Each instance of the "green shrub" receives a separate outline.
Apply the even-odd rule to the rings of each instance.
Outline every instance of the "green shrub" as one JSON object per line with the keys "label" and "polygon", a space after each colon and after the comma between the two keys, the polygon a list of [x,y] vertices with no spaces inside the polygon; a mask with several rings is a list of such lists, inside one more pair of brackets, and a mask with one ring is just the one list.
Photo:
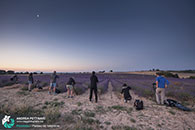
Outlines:
{"label": "green shrub", "polygon": [[126,130],[138,130],[136,128],[128,126],[124,126],[123,129]]}
{"label": "green shrub", "polygon": [[96,124],[100,124],[100,121],[99,120],[95,120],[91,118],[87,118],[83,117],[85,118],[82,117],[81,119],[84,124],[90,124],[88,125]]}
{"label": "green shrub", "polygon": [[130,108],[126,110],[129,115],[133,110],[134,109],[130,107]]}
{"label": "green shrub", "polygon": [[77,106],[81,106],[83,104],[81,102],[77,102]]}
{"label": "green shrub", "polygon": [[71,113],[74,115],[80,115],[82,111],[82,109],[75,109],[74,111],[73,109]]}
{"label": "green shrub", "polygon": [[136,121],[136,120],[132,118],[129,120],[133,123],[137,122]]}
{"label": "green shrub", "polygon": [[162,127],[161,124],[156,125],[159,127]]}
{"label": "green shrub", "polygon": [[47,101],[46,100],[45,105],[49,105],[51,107],[60,107],[65,103],[63,101],[59,102],[57,101],[53,101],[49,102]]}
{"label": "green shrub", "polygon": [[114,109],[120,111],[126,111],[129,115],[133,110],[134,109],[130,107],[130,108],[118,105],[115,105],[111,107],[108,107],[108,110],[112,111],[112,109]]}
{"label": "green shrub", "polygon": [[138,130],[136,128],[128,126],[121,126],[117,125],[119,126],[112,126],[111,128],[114,130]]}
{"label": "green shrub", "polygon": [[85,127],[81,126],[83,127],[76,128],[76,130],[93,130],[93,128],[91,127]]}
{"label": "green shrub", "polygon": [[26,96],[30,93],[27,91],[18,91],[17,94],[19,95]]}
{"label": "green shrub", "polygon": [[177,114],[173,111],[171,110],[170,110],[168,112],[173,115]]}
{"label": "green shrub", "polygon": [[49,102],[47,101],[45,101],[45,105],[49,105]]}
{"label": "green shrub", "polygon": [[48,109],[46,110],[44,115],[46,118],[46,122],[49,123],[55,123],[57,120],[58,122],[58,120],[61,116],[61,115],[58,109],[55,109],[51,108],[53,109]]}
{"label": "green shrub", "polygon": [[56,98],[52,101],[58,101],[58,99]]}
{"label": "green shrub", "polygon": [[33,107],[27,106],[29,107],[21,107],[16,109],[15,112],[16,115],[24,116],[28,116],[26,115],[31,116],[43,115],[43,111],[41,110],[31,108]]}
{"label": "green shrub", "polygon": [[121,110],[126,110],[125,107],[119,105],[115,105],[111,107],[112,109]]}
{"label": "green shrub", "polygon": [[95,113],[90,111],[86,111],[85,113],[84,111],[84,115],[87,117],[95,117]]}
{"label": "green shrub", "polygon": [[93,125],[91,124],[95,123],[95,120],[91,118],[82,118],[82,120],[84,124],[88,124]]}
{"label": "green shrub", "polygon": [[0,105],[0,114],[16,115],[23,116],[43,116],[44,114],[45,113],[41,110],[31,108],[33,107],[27,106],[21,106],[14,108],[10,109],[10,106],[6,105],[2,105],[1,107]]}
{"label": "green shrub", "polygon": [[111,125],[111,122],[105,121],[107,122],[103,122],[107,125]]}
{"label": "green shrub", "polygon": [[28,86],[24,85],[26,86],[22,86],[20,90],[24,91],[28,91]]}
{"label": "green shrub", "polygon": [[66,114],[63,116],[63,122],[65,122],[67,124],[71,124],[76,122],[73,115],[68,113],[64,113]]}
{"label": "green shrub", "polygon": [[104,106],[97,106],[95,109],[96,113],[105,114],[106,112],[106,110],[102,107]]}
{"label": "green shrub", "polygon": [[42,109],[46,109],[47,107],[48,106],[43,106]]}

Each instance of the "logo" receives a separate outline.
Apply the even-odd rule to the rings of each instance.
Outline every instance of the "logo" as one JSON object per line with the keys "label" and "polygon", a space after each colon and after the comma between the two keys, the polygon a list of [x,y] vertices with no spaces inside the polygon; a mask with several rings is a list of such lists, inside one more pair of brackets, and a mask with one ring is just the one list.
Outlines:
{"label": "logo", "polygon": [[8,119],[11,117],[6,115],[5,116],[2,120],[2,125],[6,128],[12,128],[14,126],[15,122],[15,120],[11,118],[12,119]]}

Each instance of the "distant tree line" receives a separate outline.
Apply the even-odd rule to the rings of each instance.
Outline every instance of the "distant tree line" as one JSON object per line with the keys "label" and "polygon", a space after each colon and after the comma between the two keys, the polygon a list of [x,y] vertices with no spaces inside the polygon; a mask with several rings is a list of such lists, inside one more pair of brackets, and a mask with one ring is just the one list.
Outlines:
{"label": "distant tree line", "polygon": [[173,70],[174,71],[169,70],[172,72],[185,73],[195,73],[195,70],[181,70],[177,71]]}
{"label": "distant tree line", "polygon": [[[12,70],[7,70],[9,71],[4,70],[0,70],[0,75],[5,74],[28,74],[31,73],[27,71],[25,72],[16,72]],[[36,72],[31,72],[34,74],[39,74]],[[40,72],[40,74],[43,74],[43,72]]]}
{"label": "distant tree line", "polygon": [[0,74],[15,74],[15,71],[10,70],[6,71],[4,70],[0,70]]}
{"label": "distant tree line", "polygon": [[148,70],[150,71],[160,71],[160,69],[153,69],[155,68]]}
{"label": "distant tree line", "polygon": [[190,76],[189,79],[195,79],[195,76]]}
{"label": "distant tree line", "polygon": [[174,74],[170,72],[166,71],[160,71],[159,74],[164,75],[166,77],[168,77],[179,78],[178,74]]}
{"label": "distant tree line", "polygon": [[[172,72],[183,73],[195,73],[195,70],[189,70],[191,69],[187,70],[168,70],[168,72]],[[153,69],[155,68],[148,70],[150,71],[162,71],[159,69]]]}
{"label": "distant tree line", "polygon": [[[105,73],[106,71],[104,69],[103,71],[99,71],[99,73]],[[113,70],[109,70],[111,71],[107,71],[109,72],[113,72]]]}

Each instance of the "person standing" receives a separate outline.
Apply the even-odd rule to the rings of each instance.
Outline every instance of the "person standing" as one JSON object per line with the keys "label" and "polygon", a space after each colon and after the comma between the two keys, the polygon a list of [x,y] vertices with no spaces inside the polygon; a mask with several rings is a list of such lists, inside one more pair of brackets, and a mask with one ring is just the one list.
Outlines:
{"label": "person standing", "polygon": [[91,83],[90,88],[90,95],[89,100],[92,101],[93,91],[95,95],[95,100],[96,104],[98,100],[97,91],[97,83],[99,82],[97,76],[95,74],[95,70],[94,72],[93,70],[92,75],[90,78]]}
{"label": "person standing", "polygon": [[[66,88],[67,86],[68,92],[68,98],[73,98],[73,88],[75,84],[75,80],[71,77],[67,83]],[[71,95],[71,96],[70,97],[70,95]]]}
{"label": "person standing", "polygon": [[34,82],[33,75],[33,73],[30,73],[28,77],[28,82],[29,86],[28,84],[28,90],[31,91],[32,86]]}
{"label": "person standing", "polygon": [[156,98],[157,104],[164,104],[165,96],[165,87],[166,89],[169,84],[169,81],[165,78],[162,76],[161,77],[161,73],[156,73],[157,78],[156,79]]}
{"label": "person standing", "polygon": [[60,76],[56,75],[56,71],[55,70],[51,76],[50,81],[49,92],[47,93],[51,94],[53,90],[53,93],[56,94],[56,88],[57,78],[60,78],[58,77]]}

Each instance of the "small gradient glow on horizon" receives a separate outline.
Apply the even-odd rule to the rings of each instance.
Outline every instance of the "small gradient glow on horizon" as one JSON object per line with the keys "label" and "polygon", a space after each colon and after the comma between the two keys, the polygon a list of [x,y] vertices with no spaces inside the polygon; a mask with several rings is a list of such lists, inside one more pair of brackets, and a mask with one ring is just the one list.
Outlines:
{"label": "small gradient glow on horizon", "polygon": [[50,72],[54,70],[62,72],[78,71],[107,70],[123,71],[144,70],[148,70],[154,68],[169,70],[195,69],[194,51],[195,45],[194,37],[195,31],[195,17],[194,12],[195,2],[192,0],[183,0],[179,1],[175,0],[163,0],[135,1],[131,0],[127,1],[103,0],[85,0],[81,1],[77,0],[69,0],[65,1],[57,0],[27,0],[29,1],[21,0],[14,1],[10,0],[0,0],[0,69],[20,71],[39,71]]}

